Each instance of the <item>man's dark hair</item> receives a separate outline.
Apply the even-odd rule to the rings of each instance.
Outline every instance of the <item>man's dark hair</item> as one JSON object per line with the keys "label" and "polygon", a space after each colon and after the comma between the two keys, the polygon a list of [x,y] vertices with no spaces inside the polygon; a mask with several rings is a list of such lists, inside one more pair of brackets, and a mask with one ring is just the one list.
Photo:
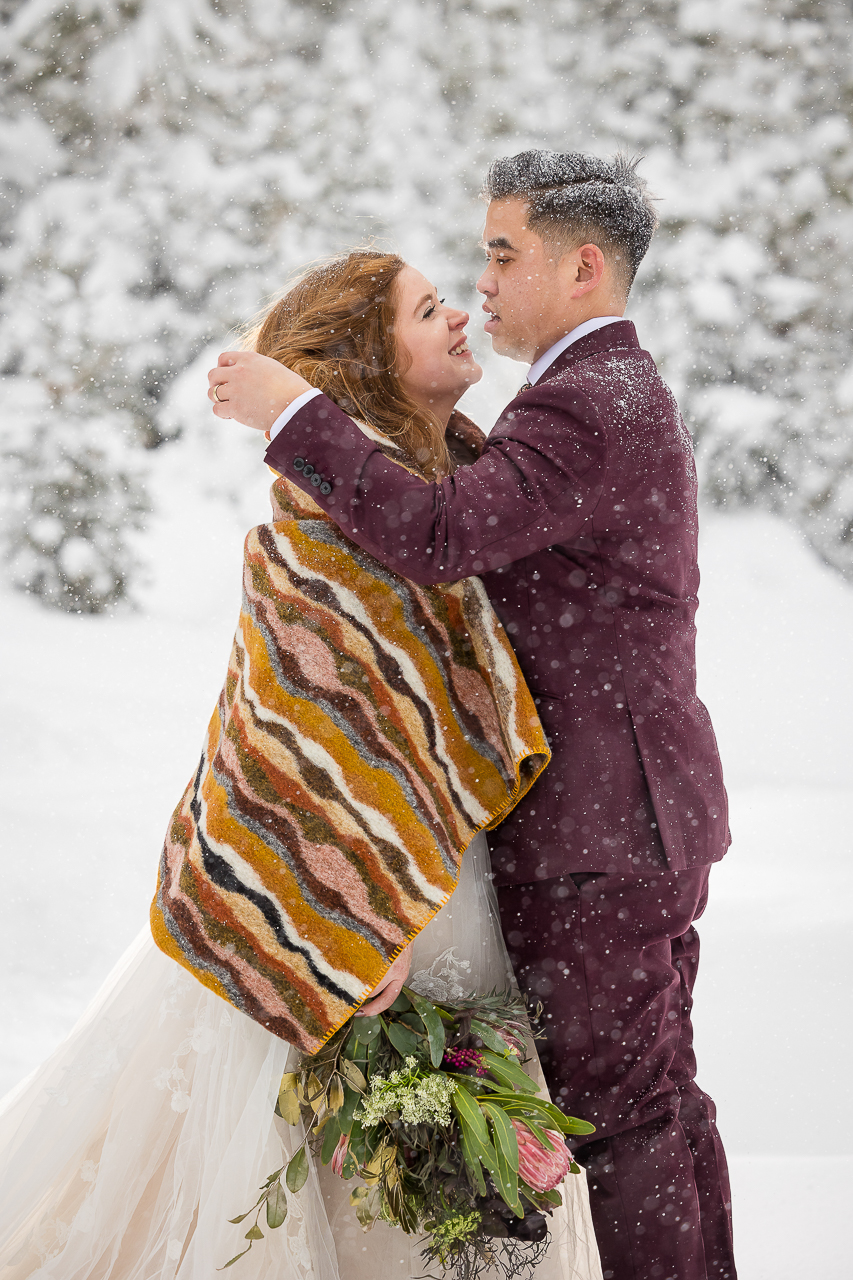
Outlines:
{"label": "man's dark hair", "polygon": [[659,222],[645,182],[635,171],[640,160],[618,155],[608,160],[583,153],[558,153],[547,151],[528,151],[496,160],[489,169],[482,191],[486,200],[521,199],[529,204],[528,226],[547,242],[568,250],[594,242],[610,260],[627,293]]}

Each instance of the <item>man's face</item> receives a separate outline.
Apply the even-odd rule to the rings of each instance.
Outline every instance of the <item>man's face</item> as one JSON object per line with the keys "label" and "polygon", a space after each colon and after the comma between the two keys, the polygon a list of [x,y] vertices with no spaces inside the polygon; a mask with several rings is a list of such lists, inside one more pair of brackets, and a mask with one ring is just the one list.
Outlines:
{"label": "man's face", "polygon": [[477,289],[486,296],[482,309],[490,315],[484,327],[490,335],[495,352],[520,361],[532,362],[578,323],[572,318],[577,306],[572,297],[577,271],[571,254],[560,255],[526,226],[527,204],[517,198],[490,202],[482,240],[489,262],[477,284]]}

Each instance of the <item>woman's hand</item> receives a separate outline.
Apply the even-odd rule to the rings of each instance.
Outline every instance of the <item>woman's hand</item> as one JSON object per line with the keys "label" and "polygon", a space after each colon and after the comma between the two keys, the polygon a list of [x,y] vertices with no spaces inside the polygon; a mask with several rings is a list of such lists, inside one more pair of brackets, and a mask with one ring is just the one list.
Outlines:
{"label": "woman's hand", "polygon": [[361,1006],[354,1016],[370,1016],[383,1012],[396,1000],[409,974],[411,963],[411,945],[398,956],[372,994],[370,1000]]}
{"label": "woman's hand", "polygon": [[294,399],[312,387],[310,383],[274,359],[254,352],[242,351],[227,351],[219,356],[217,367],[208,373],[209,388],[208,397],[212,402],[214,414],[220,418],[232,418],[254,429],[267,431]]}

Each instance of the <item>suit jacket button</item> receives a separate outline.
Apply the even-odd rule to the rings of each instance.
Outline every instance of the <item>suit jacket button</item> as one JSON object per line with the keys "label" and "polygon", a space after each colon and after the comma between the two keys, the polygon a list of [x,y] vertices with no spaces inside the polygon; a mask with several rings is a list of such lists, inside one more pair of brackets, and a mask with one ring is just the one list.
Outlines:
{"label": "suit jacket button", "polygon": [[315,468],[309,462],[305,462],[302,469],[303,475],[307,478],[315,474]]}
{"label": "suit jacket button", "polygon": [[322,476],[318,472],[314,471],[310,478],[310,482],[313,487],[318,487],[322,484],[323,480]]}
{"label": "suit jacket button", "polygon": [[320,490],[321,494],[328,496],[332,491],[332,485],[328,481],[324,481],[320,486]]}
{"label": "suit jacket button", "polygon": [[294,469],[300,472],[302,472],[306,465],[306,460],[300,457],[296,457],[293,462]]}

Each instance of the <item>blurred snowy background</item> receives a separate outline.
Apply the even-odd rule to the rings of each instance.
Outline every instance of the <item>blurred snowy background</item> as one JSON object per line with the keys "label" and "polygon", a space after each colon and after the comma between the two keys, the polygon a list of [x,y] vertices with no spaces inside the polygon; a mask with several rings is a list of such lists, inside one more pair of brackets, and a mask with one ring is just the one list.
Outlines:
{"label": "blurred snowy background", "polygon": [[[222,0],[0,0],[0,525],[5,553],[2,643],[3,902],[0,923],[0,1093],[57,1044],[145,918],[165,823],[188,778],[219,686],[238,609],[242,533],[267,515],[266,479],[254,436],[209,415],[204,374],[233,332],[308,259],[375,237],[402,252],[477,317],[481,177],[490,158],[532,146],[640,153],[663,218],[628,311],[677,394],[697,443],[705,506],[699,660],[701,688],[718,730],[732,801],[735,847],[713,876],[696,1010],[701,1083],[716,1097],[733,1166],[741,1280],[848,1280],[850,1250],[841,1234],[853,1178],[849,958],[853,903],[853,661],[853,368],[849,360],[853,314],[853,23],[844,0]],[[488,427],[525,370],[493,358],[475,320],[469,328],[487,379],[465,399],[469,413]]]}

